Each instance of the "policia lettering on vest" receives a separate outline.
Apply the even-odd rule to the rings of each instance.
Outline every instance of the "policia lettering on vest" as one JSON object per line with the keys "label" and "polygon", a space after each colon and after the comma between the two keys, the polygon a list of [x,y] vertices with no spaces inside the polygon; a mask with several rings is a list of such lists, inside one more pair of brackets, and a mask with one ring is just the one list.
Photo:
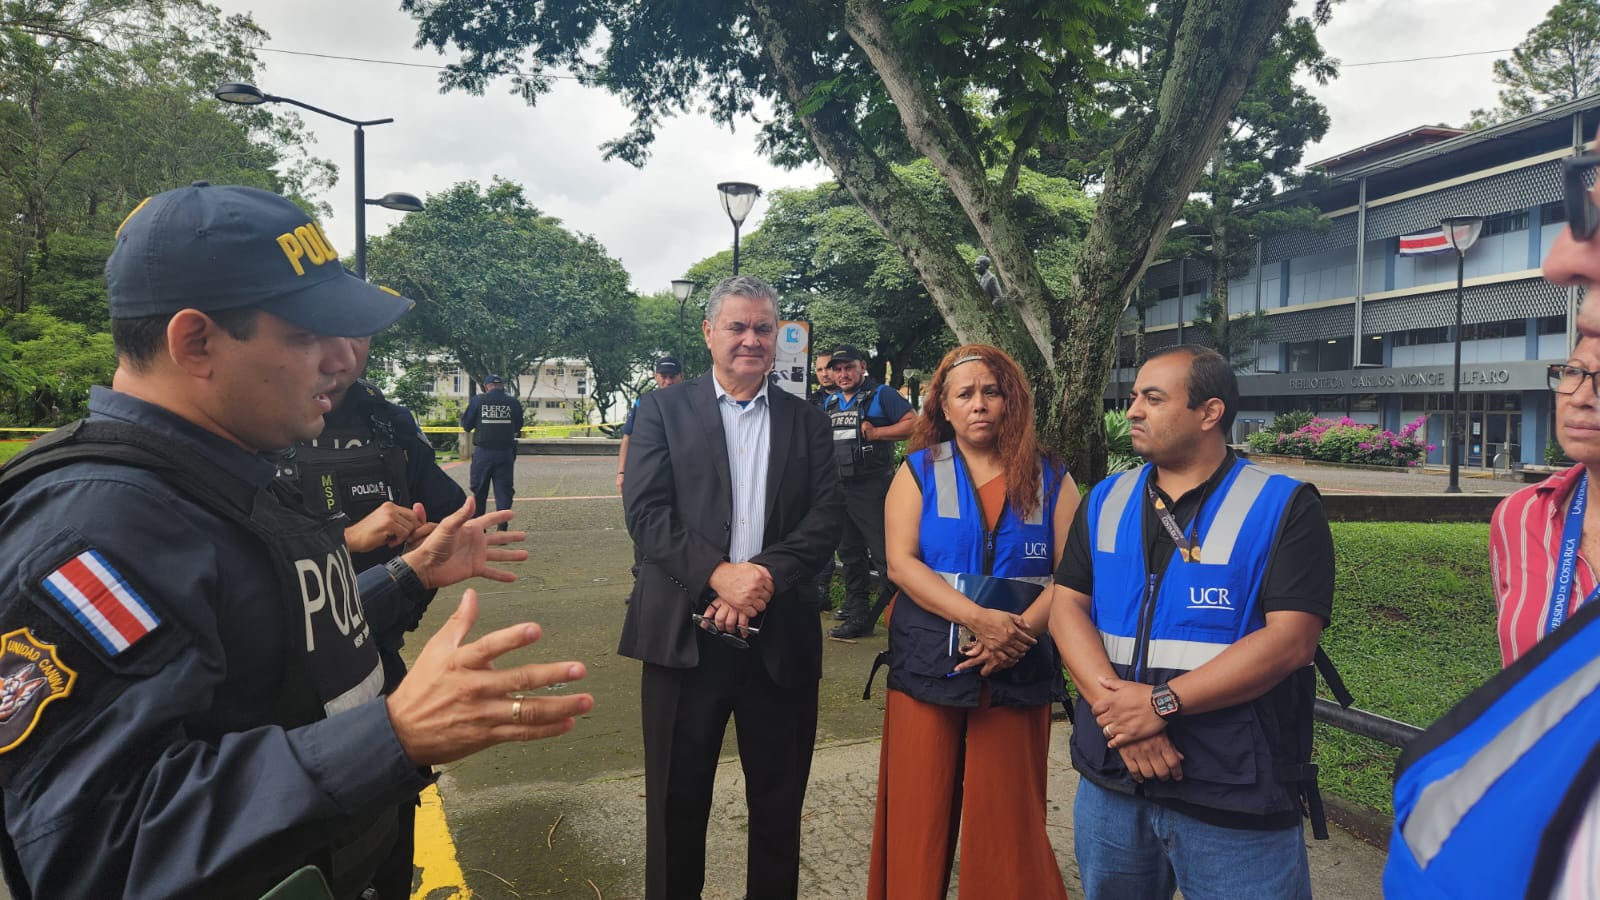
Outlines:
{"label": "policia lettering on vest", "polygon": [[380,648],[433,589],[473,577],[514,580],[494,563],[526,559],[521,532],[488,535],[510,512],[474,517],[470,501],[441,521],[416,549],[359,574],[344,544],[344,516],[312,515],[280,478],[272,452],[318,436],[332,385],[356,364],[349,337],[369,335],[395,321],[411,303],[347,275],[330,249],[306,243],[321,232],[293,203],[258,189],[199,184],[150,197],[121,226],[106,274],[118,363],[113,389],[94,388],[88,418],[44,437],[0,471],[0,866],[12,897],[258,897],[307,864],[319,868],[338,898],[355,898],[369,886],[397,836],[397,811],[431,781],[428,766],[457,760],[494,743],[560,734],[593,705],[588,695],[528,697],[515,706],[510,692],[583,677],[579,663],[487,667],[487,661],[538,639],[531,622],[468,642],[478,600],[467,590],[457,613],[417,657],[415,672],[384,697]]}
{"label": "policia lettering on vest", "polygon": [[[1237,460],[1226,443],[1239,393],[1231,366],[1211,349],[1183,346],[1157,353],[1140,369],[1128,414],[1134,449],[1150,463],[1098,483],[1078,510],[1057,574],[1050,630],[1079,690],[1071,759],[1082,777],[1077,798],[1078,860],[1088,898],[1188,895],[1310,897],[1300,818],[1309,811],[1319,838],[1325,834],[1310,755],[1317,641],[1331,613],[1333,570],[1332,537],[1315,488]],[[1199,846],[1230,846],[1229,866],[1207,866]],[[1134,884],[1121,876],[1131,867],[1148,875]],[[1153,818],[1140,811],[1153,804],[1170,814]]]}

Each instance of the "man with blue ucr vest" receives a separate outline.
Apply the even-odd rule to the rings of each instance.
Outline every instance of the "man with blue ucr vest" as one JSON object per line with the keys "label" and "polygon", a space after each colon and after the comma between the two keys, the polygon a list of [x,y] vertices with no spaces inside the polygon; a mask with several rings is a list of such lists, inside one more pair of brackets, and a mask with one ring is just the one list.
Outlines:
{"label": "man with blue ucr vest", "polygon": [[1314,766],[1309,765],[1316,647],[1331,610],[1334,572],[1331,534],[1315,488],[1240,461],[1226,444],[1240,394],[1228,361],[1210,349],[1186,345],[1156,352],[1139,371],[1128,413],[1133,448],[1150,464],[1101,481],[1078,510],[1057,575],[1050,631],[1081,693],[1070,752],[1081,777],[1074,811],[1076,855],[1087,899],[1120,897],[1230,897],[1310,898],[1311,892],[1301,825],[1302,801],[1310,804],[1320,837]]}
{"label": "man with blue ucr vest", "polygon": [[478,508],[486,511],[488,494],[492,482],[497,511],[510,508],[514,495],[513,479],[516,454],[516,441],[524,422],[523,409],[517,398],[505,393],[503,378],[490,373],[483,380],[484,392],[474,396],[461,417],[461,429],[468,432],[476,431],[469,480]]}
{"label": "man with blue ucr vest", "polygon": [[[831,637],[848,639],[873,635],[877,620],[894,592],[887,578],[884,530],[884,504],[893,475],[894,444],[910,435],[916,416],[908,401],[892,390],[869,379],[862,353],[850,345],[835,347],[827,367],[837,389],[823,404],[831,425],[834,449],[846,498],[846,513],[838,554],[845,571],[846,598],[841,611],[844,622],[829,631]],[[876,604],[869,600],[873,567],[880,576],[880,593]]]}

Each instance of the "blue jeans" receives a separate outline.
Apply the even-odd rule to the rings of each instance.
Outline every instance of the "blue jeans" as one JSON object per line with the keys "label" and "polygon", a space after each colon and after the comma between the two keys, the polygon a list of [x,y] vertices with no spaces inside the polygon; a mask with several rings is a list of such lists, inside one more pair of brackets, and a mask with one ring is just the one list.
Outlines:
{"label": "blue jeans", "polygon": [[1235,900],[1246,897],[1267,900],[1311,900],[1308,862],[1301,825],[1268,832],[1210,825],[1139,797],[1113,792],[1080,777],[1076,795],[1074,815],[1075,850],[1086,900],[1170,900],[1178,888],[1186,900]]}

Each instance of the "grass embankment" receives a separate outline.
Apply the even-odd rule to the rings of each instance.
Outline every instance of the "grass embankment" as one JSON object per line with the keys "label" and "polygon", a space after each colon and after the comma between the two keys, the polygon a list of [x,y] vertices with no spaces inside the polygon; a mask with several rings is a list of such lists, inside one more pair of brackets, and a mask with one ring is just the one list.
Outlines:
{"label": "grass embankment", "polygon": [[24,441],[0,440],[0,465],[2,465],[14,456],[21,452],[24,448],[28,446],[28,442]]}
{"label": "grass embankment", "polygon": [[[1337,665],[1359,708],[1422,727],[1432,723],[1452,705],[1499,670],[1494,608],[1490,585],[1487,524],[1332,523],[1338,567],[1332,626],[1323,635],[1323,646]],[[1381,743],[1318,724],[1315,746],[1322,789],[1354,802],[1392,815],[1392,772],[1398,751]]]}

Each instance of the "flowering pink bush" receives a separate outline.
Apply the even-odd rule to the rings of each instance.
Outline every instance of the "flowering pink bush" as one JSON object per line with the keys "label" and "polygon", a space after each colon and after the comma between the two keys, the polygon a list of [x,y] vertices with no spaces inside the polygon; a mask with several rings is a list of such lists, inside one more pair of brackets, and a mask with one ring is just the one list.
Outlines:
{"label": "flowering pink bush", "polygon": [[1310,423],[1288,433],[1259,432],[1250,436],[1248,443],[1252,450],[1263,453],[1277,453],[1327,461],[1403,467],[1420,465],[1425,452],[1435,449],[1434,445],[1423,443],[1416,435],[1426,420],[1426,416],[1419,416],[1396,433],[1376,426],[1358,423],[1347,417],[1337,419],[1313,418]]}

